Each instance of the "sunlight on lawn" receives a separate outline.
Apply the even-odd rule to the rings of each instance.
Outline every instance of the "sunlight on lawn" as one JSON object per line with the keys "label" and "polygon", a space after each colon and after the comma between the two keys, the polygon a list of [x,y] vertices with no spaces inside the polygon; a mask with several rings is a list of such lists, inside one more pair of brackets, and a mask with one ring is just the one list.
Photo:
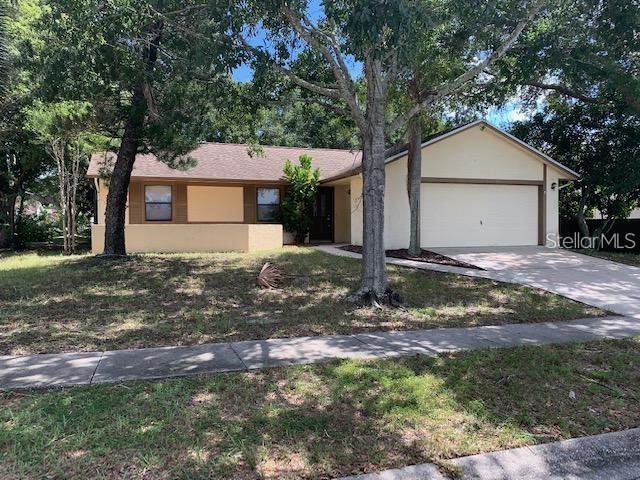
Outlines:
{"label": "sunlight on lawn", "polygon": [[[357,260],[329,255],[310,248],[287,247],[279,250],[249,254],[234,253],[204,254],[134,255],[127,259],[107,260],[87,255],[70,257],[32,253],[6,255],[0,259],[0,354],[114,349],[315,335],[347,334],[357,332],[485,325],[568,319],[597,315],[603,312],[564,298],[528,288],[444,273],[389,267],[389,277],[393,287],[403,295],[407,307],[398,309],[380,309],[360,307],[346,301],[346,295],[358,285],[360,266]],[[255,285],[255,277],[266,260],[275,264],[287,275],[283,287],[273,290],[262,290]]]}
{"label": "sunlight on lawn", "polygon": [[286,367],[248,373],[221,374],[195,378],[37,392],[0,394],[0,451],[4,455],[6,472],[22,477],[40,477],[54,472],[61,477],[81,477],[87,470],[102,475],[145,470],[150,477],[229,478],[325,478],[431,461],[436,462],[463,455],[634,427],[640,422],[636,401],[640,392],[640,343],[639,339],[559,346],[523,347],[445,355],[435,358],[418,357],[380,361],[343,361],[322,365]]}

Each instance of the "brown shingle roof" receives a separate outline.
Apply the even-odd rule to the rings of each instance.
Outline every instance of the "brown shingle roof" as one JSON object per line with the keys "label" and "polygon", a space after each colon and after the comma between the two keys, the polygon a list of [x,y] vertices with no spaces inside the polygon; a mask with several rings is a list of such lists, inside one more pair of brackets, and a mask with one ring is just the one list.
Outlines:
{"label": "brown shingle roof", "polygon": [[[198,161],[196,167],[186,170],[172,169],[151,154],[141,154],[137,155],[132,174],[133,177],[171,178],[234,181],[281,181],[284,163],[288,159],[295,163],[300,155],[306,154],[312,157],[312,166],[320,169],[321,178],[328,178],[359,165],[361,161],[361,151],[268,146],[262,146],[263,154],[250,156],[248,152],[248,145],[238,144],[203,143],[188,155]],[[99,153],[92,156],[87,174],[91,177],[96,177],[104,166],[115,159],[115,153]]]}

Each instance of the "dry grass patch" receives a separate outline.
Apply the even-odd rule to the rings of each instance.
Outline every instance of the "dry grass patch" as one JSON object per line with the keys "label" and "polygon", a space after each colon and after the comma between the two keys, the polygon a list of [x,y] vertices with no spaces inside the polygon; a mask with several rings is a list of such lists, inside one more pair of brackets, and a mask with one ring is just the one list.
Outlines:
{"label": "dry grass patch", "polygon": [[[562,320],[599,315],[604,312],[558,296],[529,288],[450,274],[390,267],[389,274],[393,286],[406,299],[406,308],[381,310],[356,307],[344,298],[357,284],[361,268],[357,260],[332,256],[309,248],[288,248],[259,254],[138,255],[126,260],[108,261],[90,256],[70,257],[37,254],[5,255],[0,261],[0,354],[13,354],[129,348],[312,335],[341,334],[382,330],[400,330]],[[255,285],[255,276],[266,261],[278,266],[286,275],[286,282],[280,289],[264,290]]]}

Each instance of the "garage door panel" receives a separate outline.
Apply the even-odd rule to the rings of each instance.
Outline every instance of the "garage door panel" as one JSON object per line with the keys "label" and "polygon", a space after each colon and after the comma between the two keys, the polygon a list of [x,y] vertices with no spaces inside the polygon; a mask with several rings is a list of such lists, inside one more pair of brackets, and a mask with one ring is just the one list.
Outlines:
{"label": "garage door panel", "polygon": [[421,192],[421,243],[426,247],[465,246],[501,246],[534,245],[538,244],[538,186],[465,184],[423,184]]}

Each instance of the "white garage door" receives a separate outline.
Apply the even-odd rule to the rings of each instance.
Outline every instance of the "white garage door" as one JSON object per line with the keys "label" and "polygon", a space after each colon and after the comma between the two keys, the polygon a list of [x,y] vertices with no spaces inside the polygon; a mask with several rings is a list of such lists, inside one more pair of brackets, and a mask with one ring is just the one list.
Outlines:
{"label": "white garage door", "polygon": [[424,247],[494,246],[538,245],[538,186],[503,185],[424,183],[421,192],[421,242]]}

